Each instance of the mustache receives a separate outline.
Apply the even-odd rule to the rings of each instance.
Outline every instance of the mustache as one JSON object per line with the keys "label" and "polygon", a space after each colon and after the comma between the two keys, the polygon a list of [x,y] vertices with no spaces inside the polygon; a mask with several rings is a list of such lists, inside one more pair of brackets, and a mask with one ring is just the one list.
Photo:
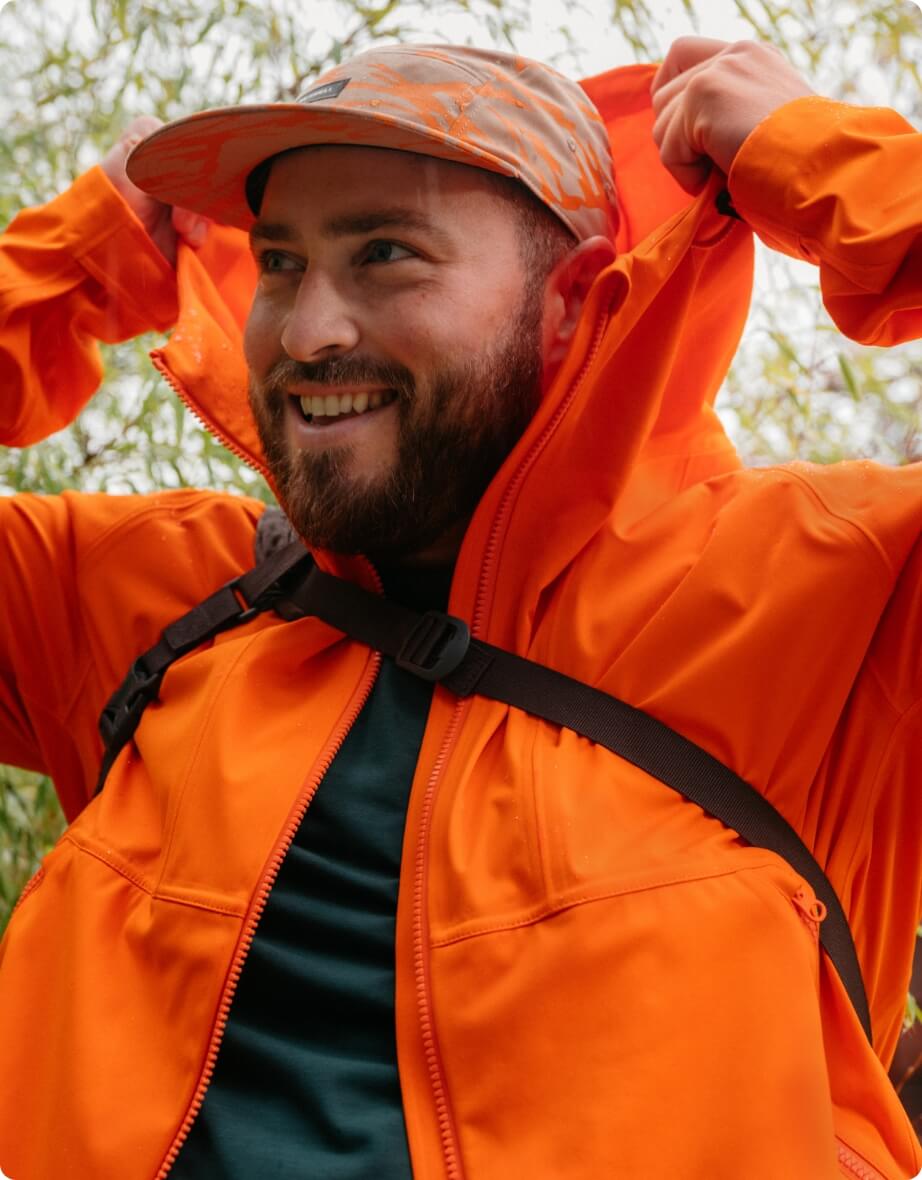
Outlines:
{"label": "mustache", "polygon": [[328,386],[378,385],[393,389],[401,396],[411,397],[416,389],[412,373],[402,365],[360,356],[329,357],[315,362],[305,362],[286,357],[279,360],[271,367],[260,384],[265,394],[286,394],[290,386],[301,383],[315,383]]}

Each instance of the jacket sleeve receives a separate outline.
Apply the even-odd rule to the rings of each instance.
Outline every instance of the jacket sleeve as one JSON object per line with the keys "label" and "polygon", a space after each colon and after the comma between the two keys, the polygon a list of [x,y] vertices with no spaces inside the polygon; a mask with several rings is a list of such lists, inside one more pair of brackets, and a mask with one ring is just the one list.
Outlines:
{"label": "jacket sleeve", "polygon": [[736,210],[768,246],[819,266],[824,303],[842,333],[864,344],[892,345],[922,336],[922,135],[897,113],[889,109],[856,107],[813,96],[787,103],[758,125],[745,141],[731,168],[728,185]]}
{"label": "jacket sleeve", "polygon": [[71,422],[99,385],[103,371],[97,341],[119,342],[149,330],[164,330],[174,323],[177,314],[175,273],[98,166],[78,179],[65,193],[44,205],[22,211],[0,238],[0,443],[29,446]]}

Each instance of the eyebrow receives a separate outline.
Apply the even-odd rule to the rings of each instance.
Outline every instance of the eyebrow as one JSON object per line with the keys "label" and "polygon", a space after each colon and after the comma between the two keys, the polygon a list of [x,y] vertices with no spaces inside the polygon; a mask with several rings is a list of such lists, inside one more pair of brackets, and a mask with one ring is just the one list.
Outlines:
{"label": "eyebrow", "polygon": [[[321,228],[321,234],[324,238],[331,239],[367,234],[383,229],[395,228],[406,229],[424,233],[439,245],[446,248],[450,243],[450,237],[428,218],[416,210],[398,206],[392,206],[353,214],[341,214],[328,219]],[[297,236],[292,226],[285,223],[257,220],[250,230],[250,238],[279,242],[293,242]]]}

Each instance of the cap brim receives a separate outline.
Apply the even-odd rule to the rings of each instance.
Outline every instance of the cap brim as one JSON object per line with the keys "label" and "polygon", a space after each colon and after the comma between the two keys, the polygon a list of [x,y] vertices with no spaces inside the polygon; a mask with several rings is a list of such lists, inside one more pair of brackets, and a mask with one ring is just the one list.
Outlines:
{"label": "cap brim", "polygon": [[320,103],[289,103],[239,106],[205,111],[170,123],[143,140],[128,157],[127,172],[133,183],[157,200],[201,213],[220,223],[248,230],[254,219],[246,199],[245,180],[260,163],[280,153],[297,148],[322,145],[350,145],[400,150],[479,167],[505,175],[518,176],[508,163],[469,143],[464,143],[436,130],[429,134],[388,114],[329,108]]}

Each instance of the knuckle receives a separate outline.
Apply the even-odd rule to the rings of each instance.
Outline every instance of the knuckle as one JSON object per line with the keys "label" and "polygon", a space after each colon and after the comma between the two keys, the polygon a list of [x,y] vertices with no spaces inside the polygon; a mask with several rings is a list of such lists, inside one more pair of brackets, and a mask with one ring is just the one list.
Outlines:
{"label": "knuckle", "polygon": [[721,85],[720,76],[713,70],[703,70],[689,80],[687,90],[689,101],[695,105],[705,105],[715,97],[719,96],[721,92]]}

